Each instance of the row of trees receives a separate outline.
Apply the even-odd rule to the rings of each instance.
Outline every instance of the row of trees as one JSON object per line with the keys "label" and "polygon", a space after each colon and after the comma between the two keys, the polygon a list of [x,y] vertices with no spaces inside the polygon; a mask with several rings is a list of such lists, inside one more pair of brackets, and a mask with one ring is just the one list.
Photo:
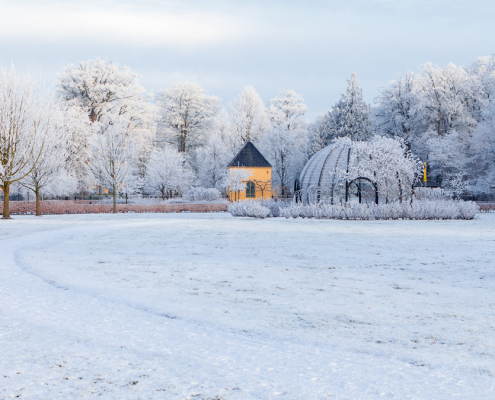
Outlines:
{"label": "row of trees", "polygon": [[157,143],[163,145],[171,145],[183,153],[197,176],[198,184],[208,187],[218,186],[228,163],[246,142],[253,141],[272,164],[277,183],[283,193],[293,182],[302,168],[307,155],[308,140],[307,129],[308,123],[304,116],[308,110],[301,95],[291,90],[282,91],[266,105],[252,86],[246,86],[227,108],[221,107],[218,97],[208,95],[198,84],[183,82],[174,85],[170,88],[160,92],[157,100],[159,115],[157,131]]}
{"label": "row of trees", "polygon": [[167,196],[188,186],[220,187],[226,166],[245,142],[252,141],[273,165],[272,187],[283,194],[293,183],[310,156],[337,138],[365,141],[376,135],[400,138],[415,155],[429,163],[430,174],[447,184],[454,181],[472,189],[476,194],[493,192],[495,177],[495,103],[495,56],[479,58],[469,69],[450,64],[443,68],[425,63],[420,74],[409,73],[392,81],[380,91],[373,107],[364,101],[357,77],[353,74],[342,97],[328,112],[309,124],[305,116],[308,110],[301,95],[291,90],[284,90],[265,104],[253,87],[247,86],[227,107],[223,107],[218,97],[210,95],[196,83],[182,82],[159,92],[156,98],[139,84],[139,77],[127,68],[99,59],[68,66],[59,76],[55,92],[20,74],[13,69],[0,71],[0,187],[4,194],[4,217],[8,215],[8,198],[12,187],[29,189],[39,198],[39,193],[56,194],[90,192],[98,185],[110,187],[113,193],[130,193],[138,190]]}
{"label": "row of trees", "polygon": [[311,124],[310,129],[313,138],[311,152],[312,154],[338,137],[348,137],[354,140],[367,140],[374,135],[383,135],[404,140],[413,153],[428,164],[429,176],[446,188],[453,185],[470,190],[473,194],[494,193],[495,183],[495,55],[480,58],[468,68],[460,67],[450,64],[442,68],[429,63],[424,64],[418,74],[410,72],[391,81],[389,85],[381,89],[373,108],[364,102],[354,74],[347,90],[339,102],[327,113]]}
{"label": "row of trees", "polygon": [[4,194],[3,218],[10,218],[9,199],[12,188],[18,191],[24,189],[34,193],[36,200],[36,214],[40,215],[40,194],[64,195],[101,185],[111,188],[114,198],[114,213],[116,209],[116,193],[134,191],[139,186],[149,185],[155,190],[160,190],[154,169],[157,165],[163,168],[176,168],[171,181],[166,183],[171,190],[177,190],[177,180],[186,181],[176,177],[187,170],[183,157],[174,149],[159,149],[150,153],[153,142],[154,107],[142,98],[142,91],[136,84],[128,92],[117,93],[122,85],[122,75],[129,74],[126,70],[98,61],[92,67],[108,73],[100,75],[88,72],[87,63],[82,63],[77,73],[70,69],[61,78],[57,97],[49,89],[37,83],[29,77],[21,77],[12,66],[9,72],[3,67],[0,71],[0,188]]}
{"label": "row of trees", "polygon": [[191,185],[219,187],[225,175],[226,166],[243,144],[250,140],[261,146],[274,164],[282,186],[290,185],[302,165],[306,143],[306,122],[301,118],[307,110],[301,96],[292,91],[283,91],[266,107],[253,87],[246,87],[227,109],[222,109],[218,98],[207,94],[199,85],[186,82],[177,84],[159,93],[155,105],[152,96],[139,85],[138,76],[126,68],[101,60],[81,62],[78,66],[71,65],[60,75],[55,94],[45,87],[39,86],[31,78],[19,76],[13,66],[9,71],[2,69],[1,83],[3,92],[0,149],[2,156],[0,182],[4,197],[4,219],[9,217],[9,196],[12,191],[31,190],[36,195],[38,215],[40,194],[58,195],[93,191],[97,185],[108,187],[113,193],[115,211],[117,193],[129,194],[138,190],[168,196]]}

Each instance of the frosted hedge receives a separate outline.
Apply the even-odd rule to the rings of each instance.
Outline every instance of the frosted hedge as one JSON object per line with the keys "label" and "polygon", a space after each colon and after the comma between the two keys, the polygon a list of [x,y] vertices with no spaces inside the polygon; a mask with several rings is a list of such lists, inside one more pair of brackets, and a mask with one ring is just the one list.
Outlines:
{"label": "frosted hedge", "polygon": [[234,216],[243,216],[259,218],[274,217],[279,217],[281,207],[288,204],[279,201],[277,202],[271,199],[267,200],[243,200],[231,203],[229,206],[228,211]]}
{"label": "frosted hedge", "polygon": [[399,219],[420,220],[473,219],[480,208],[474,202],[470,202],[447,200],[438,200],[436,201],[418,201],[402,203],[395,203],[375,205],[368,205],[355,203],[338,205],[324,204],[292,204],[287,207],[281,208],[280,212],[281,216],[288,218],[342,219],[353,220],[376,220]]}
{"label": "frosted hedge", "polygon": [[270,214],[270,209],[257,201],[251,201],[248,200],[244,201],[240,201],[229,204],[228,210],[232,215],[238,217],[243,216],[259,218],[267,218]]}
{"label": "frosted hedge", "polygon": [[189,201],[214,201],[220,199],[220,192],[216,188],[192,187],[184,194],[183,198]]}
{"label": "frosted hedge", "polygon": [[278,203],[268,204],[258,201],[251,201],[247,200],[233,203],[229,205],[229,212],[234,216],[242,216],[260,218],[275,216],[281,216],[287,218],[343,219],[348,220],[383,220],[394,219],[417,220],[440,220],[457,219],[470,220],[474,218],[479,209],[478,205],[473,202],[458,201],[450,200],[420,201],[374,205],[352,203],[332,205],[323,203],[311,204],[292,203],[288,204]]}

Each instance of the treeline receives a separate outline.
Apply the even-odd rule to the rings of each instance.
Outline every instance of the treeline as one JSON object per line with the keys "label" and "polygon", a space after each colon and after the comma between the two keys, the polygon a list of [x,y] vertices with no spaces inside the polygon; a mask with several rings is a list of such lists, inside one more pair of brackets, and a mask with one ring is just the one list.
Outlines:
{"label": "treeline", "polygon": [[362,103],[355,76],[351,79],[346,95],[327,113],[316,120],[310,127],[314,137],[312,151],[316,151],[329,143],[336,137],[348,136],[357,140],[366,140],[372,135],[383,135],[403,140],[415,155],[428,164],[429,178],[446,188],[453,187],[459,192],[463,190],[473,194],[493,194],[495,189],[495,55],[480,58],[468,68],[460,67],[450,64],[442,68],[428,63],[424,64],[419,74],[409,72],[395,79],[386,87],[382,88],[372,107]]}
{"label": "treeline", "polygon": [[253,87],[248,86],[225,108],[219,98],[209,94],[197,84],[188,82],[177,83],[153,96],[139,84],[139,76],[126,67],[99,59],[68,66],[59,76],[56,88],[43,87],[29,77],[19,75],[12,66],[10,70],[2,69],[0,75],[0,185],[6,198],[13,192],[32,191],[38,199],[40,194],[57,195],[92,192],[97,185],[109,187],[115,193],[155,193],[164,196],[172,192],[182,192],[189,186],[221,187],[227,164],[247,140],[254,142],[273,166],[273,188],[283,195],[292,186],[306,162],[313,154],[339,137],[365,141],[376,135],[392,137],[404,142],[413,153],[428,164],[430,177],[444,186],[456,185],[456,191],[467,190],[474,194],[493,193],[495,184],[495,108],[493,100],[495,92],[495,57],[481,57],[468,69],[450,64],[443,68],[425,63],[420,74],[406,73],[381,90],[373,106],[364,101],[357,77],[353,74],[341,99],[325,114],[310,122],[304,117],[308,110],[301,95],[291,90],[281,91],[265,103]]}

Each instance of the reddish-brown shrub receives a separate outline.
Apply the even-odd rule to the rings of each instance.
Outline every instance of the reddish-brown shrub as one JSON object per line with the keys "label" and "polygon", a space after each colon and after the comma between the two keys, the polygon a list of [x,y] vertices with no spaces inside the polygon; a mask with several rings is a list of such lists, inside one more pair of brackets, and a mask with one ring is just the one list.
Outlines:
{"label": "reddish-brown shrub", "polygon": [[489,212],[494,211],[495,213],[495,203],[478,203],[481,212]]}
{"label": "reddish-brown shrub", "polygon": [[[183,203],[185,204],[118,204],[117,207],[119,213],[131,212],[138,213],[147,213],[194,212],[226,212],[228,208],[228,203],[192,204]],[[41,201],[41,210],[42,214],[75,214],[98,213],[112,213],[112,204],[82,204],[78,202],[63,200]],[[23,201],[10,201],[10,210],[11,214],[35,214],[35,203]],[[0,202],[0,214],[2,214],[3,206],[3,202]]]}

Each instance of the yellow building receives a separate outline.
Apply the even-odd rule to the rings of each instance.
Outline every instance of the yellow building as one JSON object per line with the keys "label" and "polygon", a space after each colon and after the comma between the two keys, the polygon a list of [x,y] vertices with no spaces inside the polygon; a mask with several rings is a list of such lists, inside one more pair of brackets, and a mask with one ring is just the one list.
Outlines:
{"label": "yellow building", "polygon": [[247,142],[234,158],[228,166],[228,170],[235,169],[242,169],[250,171],[250,175],[246,181],[246,189],[236,193],[229,191],[229,201],[251,199],[271,198],[272,194],[271,185],[271,178],[272,168],[270,164],[266,159],[251,142]]}

